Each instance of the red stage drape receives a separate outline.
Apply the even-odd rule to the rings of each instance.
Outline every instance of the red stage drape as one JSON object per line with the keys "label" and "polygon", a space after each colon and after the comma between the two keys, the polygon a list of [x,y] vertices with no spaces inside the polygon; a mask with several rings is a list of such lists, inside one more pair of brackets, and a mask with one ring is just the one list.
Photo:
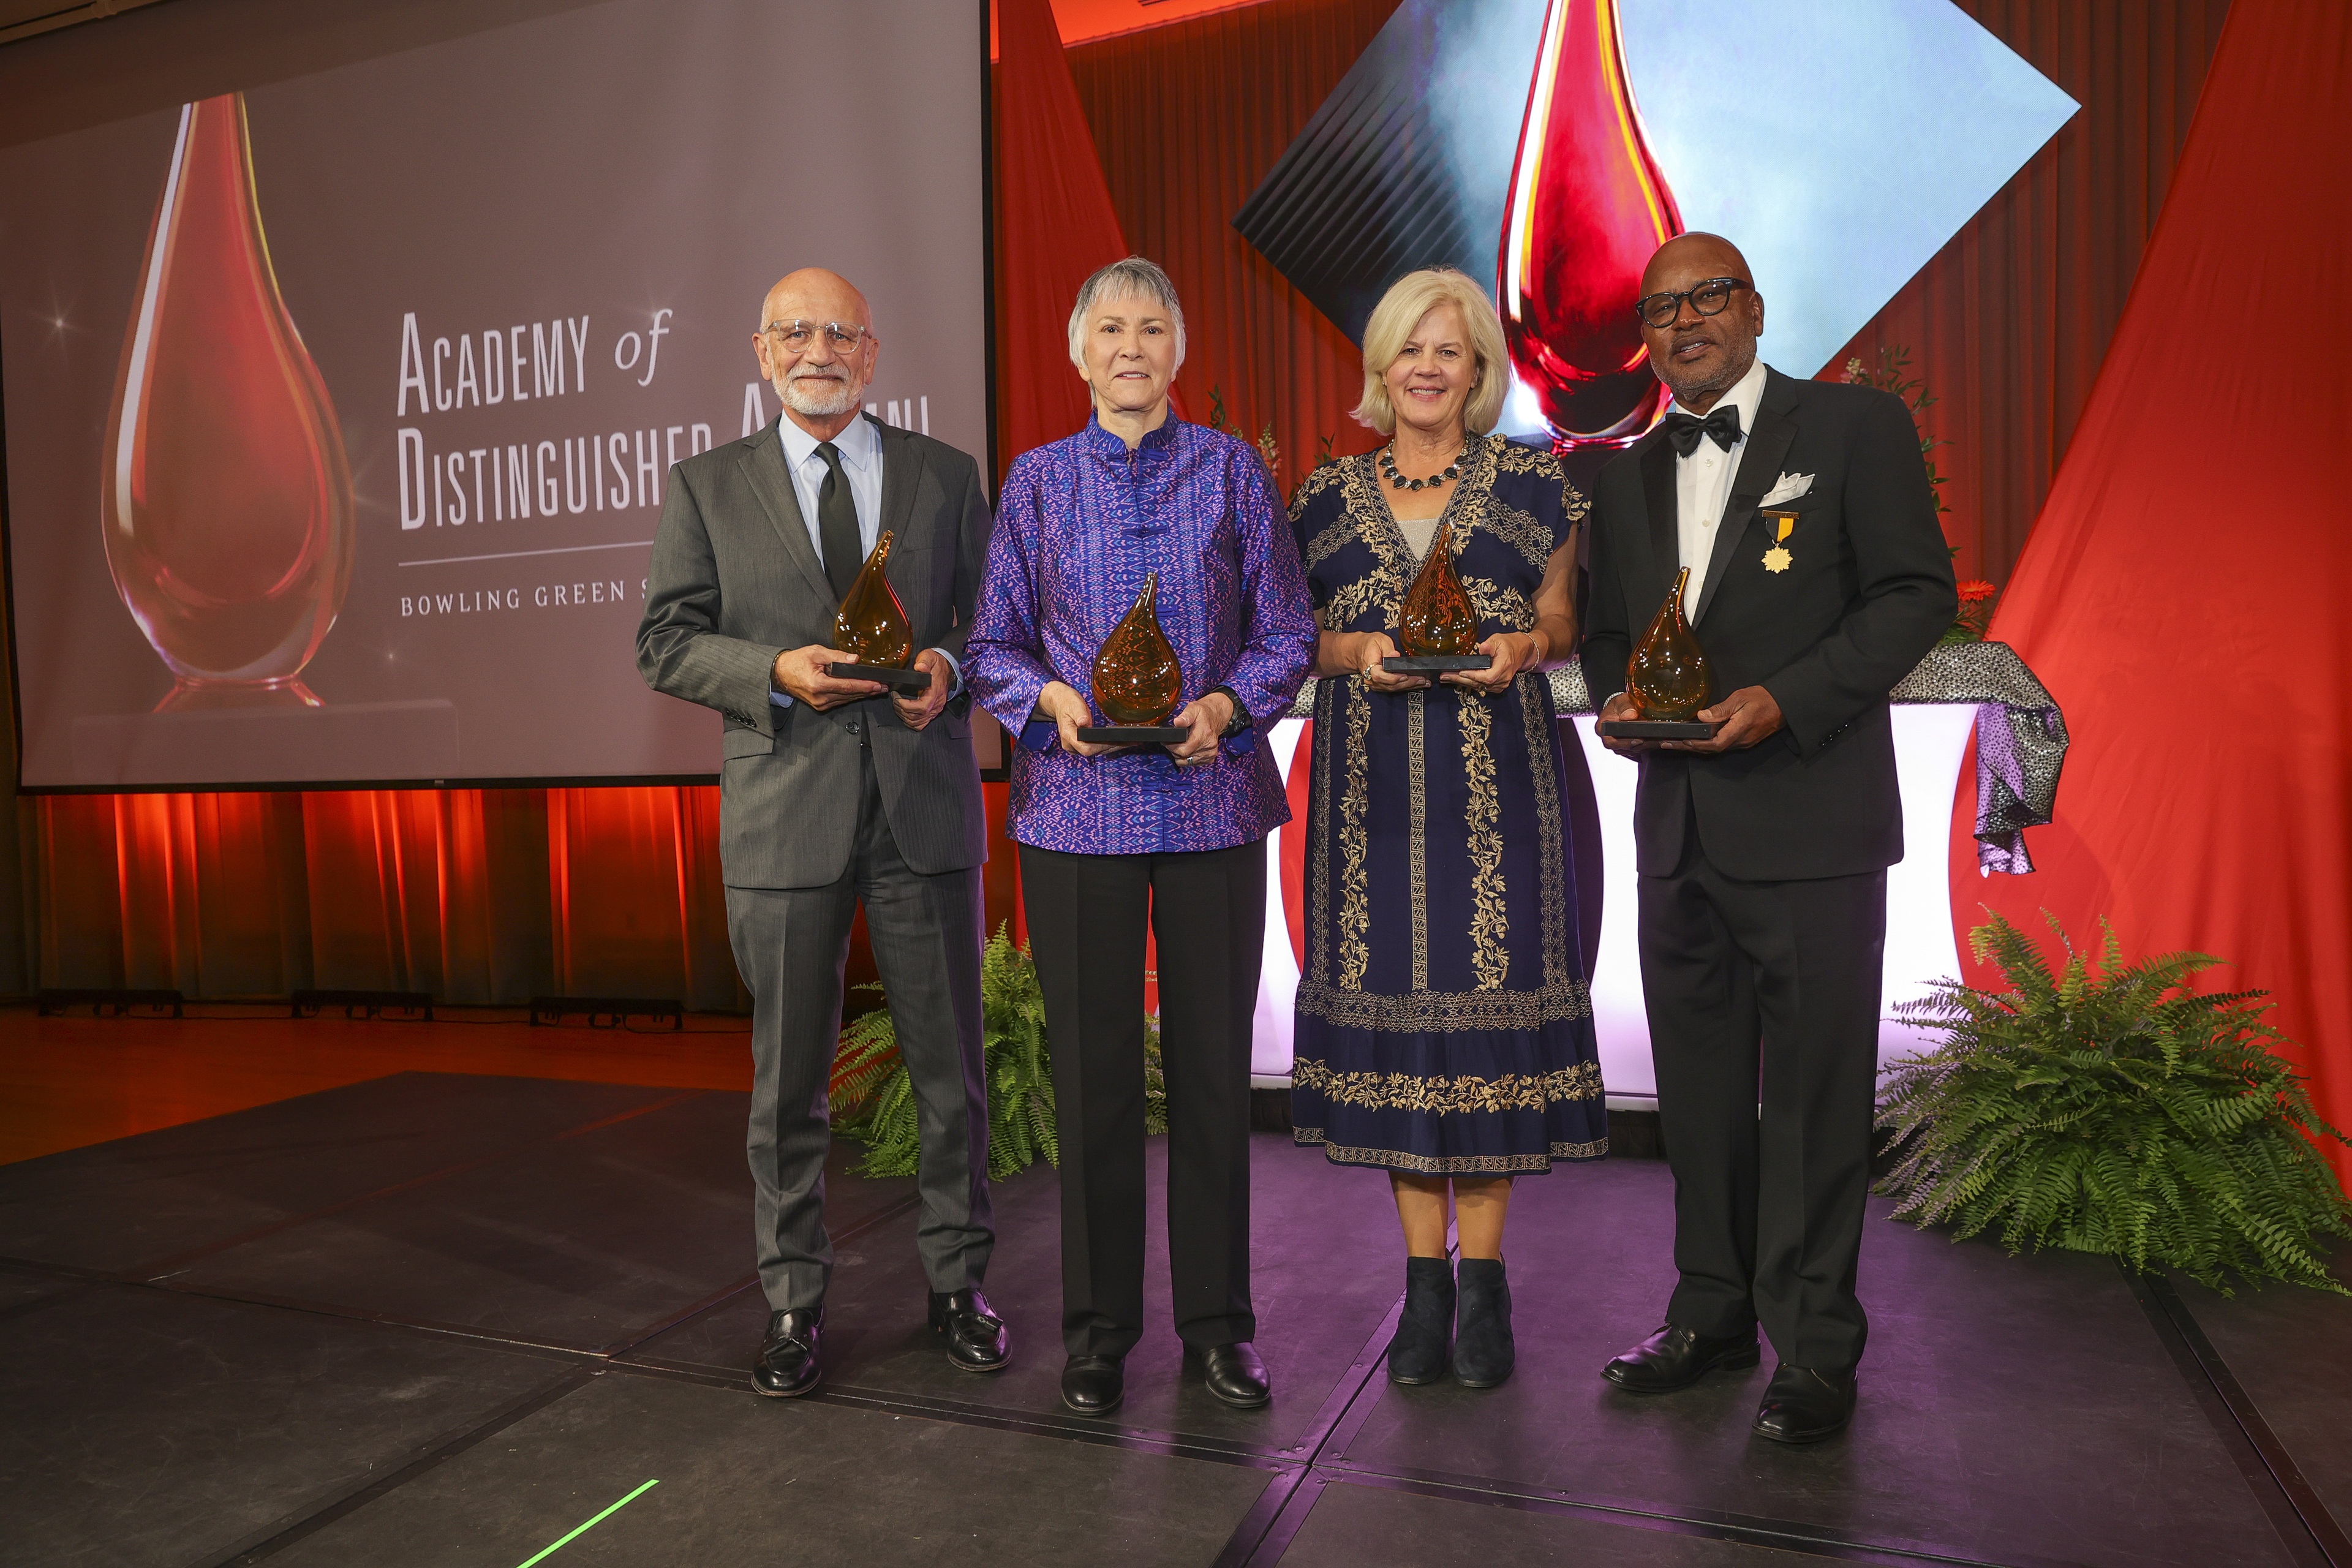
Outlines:
{"label": "red stage drape", "polygon": [[2152,241],[2082,422],[1992,628],[2032,666],[2064,709],[2073,742],[2053,826],[2030,835],[2039,875],[1983,879],[1955,852],[1955,921],[1965,929],[1987,903],[2024,925],[2046,906],[2083,942],[2109,916],[2129,954],[2192,948],[2232,961],[2208,985],[2273,992],[2278,1024],[2299,1040],[2324,1116],[2352,1129],[2352,542],[2339,468],[2352,415],[2352,334],[2342,303],[2352,292],[2352,166],[2342,152],[2352,127],[2352,11],[2337,0],[2236,0]]}
{"label": "red stage drape", "polygon": [[1087,389],[1067,358],[1067,319],[1079,287],[1092,271],[1128,254],[1047,0],[1000,0],[996,9],[999,47],[994,83],[998,443],[1000,462],[1081,429],[1091,413]]}

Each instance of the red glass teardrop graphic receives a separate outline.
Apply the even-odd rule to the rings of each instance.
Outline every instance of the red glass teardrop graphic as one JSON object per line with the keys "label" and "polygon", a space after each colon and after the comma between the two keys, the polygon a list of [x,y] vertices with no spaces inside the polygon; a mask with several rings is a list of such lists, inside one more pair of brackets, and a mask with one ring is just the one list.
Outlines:
{"label": "red glass teardrop graphic", "polygon": [[330,395],[278,293],[257,203],[244,100],[233,93],[186,105],[147,247],[110,416],[100,509],[107,556],[120,595],[177,682],[158,709],[319,701],[299,678],[336,618],[349,584],[354,537],[349,463]]}
{"label": "red glass teardrop graphic", "polygon": [[1563,447],[1627,445],[1649,426],[1669,396],[1647,364],[1634,312],[1642,270],[1658,246],[1682,230],[1679,210],[1647,144],[1624,67],[1616,0],[1550,0],[1515,163],[1501,243],[1497,297],[1513,363]]}

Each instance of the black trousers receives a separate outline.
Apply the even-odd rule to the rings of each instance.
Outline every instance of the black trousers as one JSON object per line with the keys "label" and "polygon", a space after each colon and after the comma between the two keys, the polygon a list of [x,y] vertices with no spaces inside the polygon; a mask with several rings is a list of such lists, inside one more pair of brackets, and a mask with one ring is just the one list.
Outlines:
{"label": "black trousers", "polygon": [[1266,871],[1261,839],[1223,850],[1143,855],[1076,855],[1022,846],[1021,868],[1029,935],[1043,992],[1055,1079],[1061,1164],[1064,1339],[1067,1354],[1124,1356],[1141,1336],[1146,1223],[1144,1026],[1145,921],[1156,940],[1163,1070],[1169,1112],[1167,1221],[1175,1326],[1185,1343],[1206,1347],[1255,1339],[1249,1285],[1249,1078],[1252,1029],[1263,949]]}
{"label": "black trousers", "polygon": [[1666,1312],[1671,1322],[1703,1334],[1729,1337],[1760,1322],[1783,1363],[1829,1370],[1850,1370],[1862,1355],[1868,1322],[1854,1291],[1874,1121],[1885,911],[1886,873],[1778,882],[1737,881],[1709,865],[1695,822],[1673,874],[1639,879],[1638,948],[1658,1083],[1661,1128],[1676,1186],[1675,1257],[1680,1279]]}

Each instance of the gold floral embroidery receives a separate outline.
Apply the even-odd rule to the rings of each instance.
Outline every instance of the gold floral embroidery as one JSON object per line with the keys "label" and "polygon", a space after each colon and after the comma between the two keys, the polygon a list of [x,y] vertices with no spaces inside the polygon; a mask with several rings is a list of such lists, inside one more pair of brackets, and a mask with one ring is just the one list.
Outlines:
{"label": "gold floral embroidery", "polygon": [[1417,689],[1408,693],[1407,739],[1409,794],[1409,872],[1411,891],[1412,986],[1416,991],[1425,991],[1428,984],[1428,939],[1426,858],[1426,821],[1427,816],[1425,744],[1426,715],[1425,691]]}
{"label": "gold floral embroidery", "polygon": [[[1468,798],[1467,850],[1472,868],[1471,889],[1473,906],[1470,931],[1477,990],[1496,990],[1505,984],[1508,964],[1506,884],[1501,867],[1503,845],[1499,830],[1500,797],[1491,745],[1492,718],[1486,700],[1467,696],[1455,706]],[[1425,963],[1416,976],[1415,989],[1425,989]]]}
{"label": "gold floral embroidery", "polygon": [[1548,988],[1568,983],[1566,879],[1559,778],[1550,750],[1557,731],[1549,700],[1549,681],[1540,675],[1524,674],[1516,682],[1528,749],[1538,830],[1538,869],[1545,984]]}
{"label": "gold floral embroidery", "polygon": [[1332,763],[1339,723],[1338,710],[1349,683],[1328,681],[1318,683],[1316,713],[1315,750],[1312,765],[1313,817],[1309,826],[1306,871],[1310,910],[1316,911],[1307,930],[1309,971],[1316,980],[1329,985],[1331,959],[1328,934],[1331,927],[1330,848],[1328,838],[1330,812]]}
{"label": "gold floral embroidery", "polygon": [[1555,455],[1543,449],[1511,441],[1500,436],[1492,436],[1487,438],[1488,447],[1495,458],[1497,470],[1507,473],[1533,473],[1545,478],[1565,480],[1564,469]]}
{"label": "gold floral embroidery", "polygon": [[1532,1031],[1552,1023],[1588,1016],[1591,1010],[1587,988],[1582,981],[1569,979],[1534,990],[1423,991],[1392,994],[1364,991],[1360,983],[1352,987],[1336,987],[1327,982],[1303,978],[1297,993],[1297,1012],[1338,1027],[1391,1033],[1429,1034],[1504,1030]]}
{"label": "gold floral embroidery", "polygon": [[1539,1074],[1507,1073],[1492,1079],[1471,1075],[1448,1078],[1411,1074],[1336,1070],[1318,1058],[1304,1058],[1293,1061],[1293,1086],[1313,1090],[1330,1103],[1376,1110],[1400,1110],[1437,1115],[1547,1110],[1557,1104],[1592,1100],[1604,1095],[1598,1064],[1582,1061]]}
{"label": "gold floral embroidery", "polygon": [[1341,481],[1344,463],[1319,465],[1303,479],[1289,500],[1288,515],[1294,525],[1303,515],[1308,503],[1324,490]]}
{"label": "gold floral embroidery", "polygon": [[1499,584],[1487,578],[1464,574],[1461,581],[1483,623],[1496,623],[1504,630],[1525,632],[1533,629],[1535,618],[1530,600],[1517,589]]}
{"label": "gold floral embroidery", "polygon": [[1349,682],[1345,763],[1348,777],[1341,806],[1343,867],[1341,887],[1342,906],[1339,917],[1341,943],[1340,987],[1359,992],[1370,960],[1366,937],[1370,922],[1367,889],[1366,848],[1370,706],[1362,682]]}
{"label": "gold floral embroidery", "polygon": [[1358,534],[1358,526],[1353,516],[1344,511],[1323,528],[1309,542],[1305,554],[1305,565],[1310,570],[1330,557]]}
{"label": "gold floral embroidery", "polygon": [[1548,1153],[1507,1155],[1426,1156],[1382,1149],[1328,1144],[1322,1128],[1298,1128],[1294,1131],[1295,1144],[1305,1147],[1322,1146],[1332,1163],[1391,1169],[1428,1175],[1497,1175],[1546,1171],[1553,1160],[1585,1160],[1607,1155],[1610,1145],[1606,1137],[1587,1142],[1551,1142]]}
{"label": "gold floral embroidery", "polygon": [[1486,500],[1484,513],[1486,529],[1519,552],[1539,574],[1548,565],[1554,545],[1549,531],[1533,515],[1512,507],[1490,495]]}
{"label": "gold floral embroidery", "polygon": [[[1402,592],[1385,571],[1377,570],[1340,586],[1324,605],[1322,625],[1333,630],[1393,629]],[[1377,617],[1371,626],[1360,624],[1367,616]]]}

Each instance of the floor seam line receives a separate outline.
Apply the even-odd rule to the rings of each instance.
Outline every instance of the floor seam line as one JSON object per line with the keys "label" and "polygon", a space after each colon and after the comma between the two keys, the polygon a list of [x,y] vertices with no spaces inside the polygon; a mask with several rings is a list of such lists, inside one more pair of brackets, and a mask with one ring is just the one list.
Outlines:
{"label": "floor seam line", "polygon": [[2230,1455],[2256,1505],[2292,1559],[2314,1568],[2330,1568],[2331,1556],[2225,1394],[2209,1364],[2200,1357],[2187,1332],[2153,1289],[2150,1277],[2137,1273],[2125,1259],[2116,1258],[2116,1266],[2213,1433]]}
{"label": "floor seam line", "polygon": [[2198,1321],[2191,1308],[2164,1275],[2150,1275],[2147,1279],[2149,1294],[2166,1314],[2217,1394],[2331,1568],[2352,1568],[2352,1542],[2302,1471],[2291,1450],[2260,1412],[2260,1408]]}
{"label": "floor seam line", "polygon": [[353,1486],[298,1517],[263,1529],[269,1533],[248,1538],[198,1560],[190,1568],[239,1568],[262,1562],[427,1474],[488,1439],[590,1384],[602,1369],[581,1366],[530,1391],[468,1427],[446,1436],[388,1475]]}

